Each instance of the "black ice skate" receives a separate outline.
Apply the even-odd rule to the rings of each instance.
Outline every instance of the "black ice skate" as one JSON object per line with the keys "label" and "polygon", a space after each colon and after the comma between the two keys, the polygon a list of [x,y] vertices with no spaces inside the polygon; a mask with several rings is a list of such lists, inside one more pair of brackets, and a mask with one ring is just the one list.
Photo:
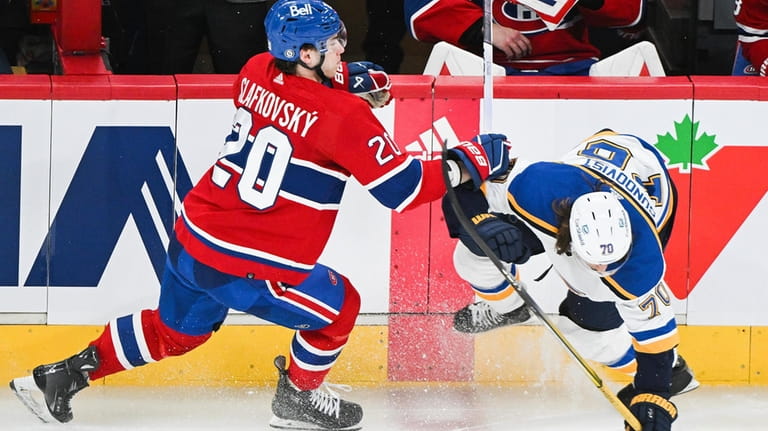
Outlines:
{"label": "black ice skate", "polygon": [[289,380],[286,369],[286,358],[278,355],[273,361],[279,373],[279,378],[275,395],[272,402],[272,410],[274,415],[270,422],[270,426],[274,428],[297,430],[321,430],[350,431],[362,429],[358,424],[362,419],[363,414],[361,406],[355,403],[343,400],[339,396],[331,387],[344,388],[340,385],[330,385],[326,383],[316,390],[300,391]]}
{"label": "black ice skate", "polygon": [[[672,375],[671,388],[670,392],[672,396],[680,395],[693,390],[699,387],[700,383],[696,380],[692,370],[688,367],[686,362],[682,356],[678,355],[677,360],[673,366]],[[628,408],[632,399],[637,393],[632,382],[617,392],[617,396]]]}
{"label": "black ice skate", "polygon": [[99,365],[99,360],[95,347],[91,346],[82,352],[63,361],[51,364],[38,366],[33,371],[32,376],[14,379],[10,382],[10,386],[20,400],[41,420],[46,423],[55,421],[62,422],[69,422],[73,417],[70,405],[71,398],[78,392],[89,385],[89,371],[95,370]]}
{"label": "black ice skate", "polygon": [[478,301],[459,310],[454,316],[454,329],[460,332],[467,333],[477,333],[484,332],[505,326],[522,323],[530,319],[530,310],[524,305],[507,313],[498,313],[485,301]]}

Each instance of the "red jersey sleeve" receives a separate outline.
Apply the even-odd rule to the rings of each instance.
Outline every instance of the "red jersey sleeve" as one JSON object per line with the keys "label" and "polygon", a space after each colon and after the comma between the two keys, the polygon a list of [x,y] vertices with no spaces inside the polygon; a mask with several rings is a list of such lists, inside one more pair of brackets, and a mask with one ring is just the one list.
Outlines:
{"label": "red jersey sleeve", "polygon": [[349,93],[341,93],[335,107],[338,127],[332,130],[324,129],[323,150],[329,158],[349,172],[370,193],[383,205],[394,210],[401,211],[438,199],[446,192],[444,185],[439,161],[424,162],[412,157],[399,146],[386,131],[364,100]]}
{"label": "red jersey sleeve", "polygon": [[467,0],[441,0],[437,1],[421,0],[406,0],[405,5],[406,17],[411,34],[415,39],[426,42],[435,42],[444,41],[459,46],[459,39],[468,28],[483,17],[483,8]]}

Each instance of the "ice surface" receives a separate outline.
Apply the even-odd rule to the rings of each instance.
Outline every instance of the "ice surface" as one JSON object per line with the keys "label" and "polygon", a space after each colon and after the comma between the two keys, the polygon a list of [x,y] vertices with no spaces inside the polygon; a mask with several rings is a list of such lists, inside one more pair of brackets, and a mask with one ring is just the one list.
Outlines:
{"label": "ice surface", "polygon": [[[402,431],[498,431],[516,430],[623,431],[621,418],[600,392],[587,382],[576,389],[567,389],[562,385],[514,386],[501,388],[477,385],[445,386],[412,384],[379,388],[355,388],[345,398],[361,403],[364,409],[363,431],[395,430]],[[273,388],[142,388],[94,386],[83,391],[73,399],[74,420],[64,426],[41,423],[20,403],[9,388],[0,392],[0,429],[7,431],[49,431],[56,429],[71,431],[259,430],[269,430],[270,404]],[[749,387],[703,386],[696,390],[673,399],[680,412],[680,417],[673,427],[673,431],[734,430],[768,430],[768,387]]]}

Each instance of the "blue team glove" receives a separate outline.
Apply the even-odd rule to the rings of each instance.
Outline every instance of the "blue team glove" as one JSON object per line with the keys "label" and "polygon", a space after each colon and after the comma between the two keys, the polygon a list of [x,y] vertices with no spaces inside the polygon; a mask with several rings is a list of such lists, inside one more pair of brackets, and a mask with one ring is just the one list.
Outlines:
{"label": "blue team glove", "polygon": [[348,91],[365,99],[371,107],[376,108],[382,107],[387,105],[391,99],[390,88],[391,90],[391,82],[389,77],[383,67],[371,62],[365,61],[357,61],[359,62],[342,63],[342,80],[346,80]]}
{"label": "blue team glove", "polygon": [[[642,427],[642,431],[670,431],[672,422],[678,417],[676,407],[673,403],[662,396],[650,393],[642,393],[634,396],[630,404],[630,410],[638,420]],[[632,429],[625,421],[625,431],[632,431]]]}
{"label": "blue team glove", "polygon": [[480,187],[483,181],[495,178],[505,173],[509,165],[509,149],[506,136],[502,134],[482,134],[478,135],[469,142],[462,142],[458,146],[448,149],[449,158],[455,159],[461,161],[464,169],[468,172],[476,189]]}
{"label": "blue team glove", "polygon": [[[479,235],[499,259],[506,262],[521,264],[526,262],[531,255],[531,251],[523,242],[520,231],[515,226],[500,219],[493,214],[483,213],[475,216],[471,219]],[[474,254],[480,256],[485,256],[485,254],[465,230],[461,229],[458,236],[464,245]]]}

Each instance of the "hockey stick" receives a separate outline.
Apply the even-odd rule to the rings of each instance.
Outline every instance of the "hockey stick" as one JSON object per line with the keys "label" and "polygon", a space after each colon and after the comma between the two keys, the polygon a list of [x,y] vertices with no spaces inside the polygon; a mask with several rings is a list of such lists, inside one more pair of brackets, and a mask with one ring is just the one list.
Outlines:
{"label": "hockey stick", "polygon": [[483,103],[481,133],[487,133],[491,132],[492,120],[493,84],[493,71],[492,73],[493,59],[492,30],[492,0],[484,0],[483,34]]}
{"label": "hockey stick", "polygon": [[642,427],[638,420],[632,413],[604,383],[595,371],[575,349],[555,325],[551,321],[537,303],[529,294],[524,284],[513,277],[501,261],[479,235],[475,228],[462,209],[452,187],[448,171],[447,158],[447,143],[444,143],[442,150],[442,172],[447,191],[447,197],[461,225],[484,253],[494,264],[504,277],[521,297],[524,302],[551,333],[557,338],[560,343],[577,362],[588,376],[597,389],[599,389],[634,431],[641,431]]}

